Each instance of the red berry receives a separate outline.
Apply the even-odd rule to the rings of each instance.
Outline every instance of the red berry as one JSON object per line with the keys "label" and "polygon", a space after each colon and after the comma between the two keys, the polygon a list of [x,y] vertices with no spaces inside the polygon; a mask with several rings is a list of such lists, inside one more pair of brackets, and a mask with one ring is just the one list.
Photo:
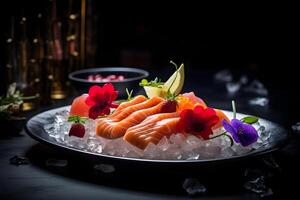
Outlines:
{"label": "red berry", "polygon": [[175,112],[177,107],[177,101],[173,100],[168,100],[164,102],[161,108],[161,112],[164,113],[168,113]]}
{"label": "red berry", "polygon": [[79,123],[74,123],[73,125],[72,123],[71,129],[69,131],[69,136],[74,136],[78,137],[83,138],[85,133],[85,128],[83,124]]}

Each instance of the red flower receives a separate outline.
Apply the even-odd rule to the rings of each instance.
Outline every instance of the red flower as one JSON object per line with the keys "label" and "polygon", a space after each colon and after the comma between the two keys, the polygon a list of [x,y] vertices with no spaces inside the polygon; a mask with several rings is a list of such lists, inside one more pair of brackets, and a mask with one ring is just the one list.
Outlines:
{"label": "red flower", "polygon": [[90,106],[91,106],[89,110],[89,118],[96,119],[98,116],[111,114],[110,113],[110,108],[116,106],[112,102],[117,98],[118,92],[114,90],[114,86],[110,83],[106,84],[102,87],[98,86],[94,86],[90,87],[89,91],[89,95],[86,99],[86,104]]}
{"label": "red flower", "polygon": [[191,109],[184,109],[180,114],[180,119],[177,125],[178,131],[184,133],[188,133],[196,135],[198,137],[202,138],[206,140],[209,139],[209,135],[213,134],[212,129],[213,126],[218,123],[219,119],[214,109],[207,107],[208,108],[204,108],[201,106],[196,106],[193,110]]}

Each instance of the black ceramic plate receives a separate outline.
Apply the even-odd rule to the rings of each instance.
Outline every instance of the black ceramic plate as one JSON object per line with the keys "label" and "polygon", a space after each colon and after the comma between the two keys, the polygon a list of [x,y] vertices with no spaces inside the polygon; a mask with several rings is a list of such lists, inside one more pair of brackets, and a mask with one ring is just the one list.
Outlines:
{"label": "black ceramic plate", "polygon": [[[27,122],[26,126],[26,130],[29,135],[33,138],[43,143],[48,144],[66,151],[69,151],[82,156],[91,158],[94,160],[98,160],[102,162],[117,163],[126,164],[143,165],[147,165],[172,166],[199,166],[204,165],[210,163],[220,163],[230,161],[234,161],[252,157],[266,154],[278,149],[283,142],[287,139],[287,132],[284,128],[279,125],[264,119],[260,119],[260,123],[266,127],[266,129],[271,130],[271,139],[268,144],[250,152],[246,153],[242,155],[234,156],[227,158],[219,158],[199,160],[157,160],[141,159],[133,158],[119,157],[101,154],[94,153],[78,149],[56,142],[53,138],[49,137],[43,128],[45,124],[49,123],[55,114],[60,111],[69,109],[69,106],[53,109],[39,114],[33,117]],[[245,114],[237,114],[237,118],[242,118]],[[233,112],[224,111],[227,115],[231,116]]]}

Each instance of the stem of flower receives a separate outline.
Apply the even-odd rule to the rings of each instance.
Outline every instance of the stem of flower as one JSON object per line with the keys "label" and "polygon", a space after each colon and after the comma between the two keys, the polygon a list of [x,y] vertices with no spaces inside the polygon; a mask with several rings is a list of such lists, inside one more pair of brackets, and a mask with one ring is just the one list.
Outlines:
{"label": "stem of flower", "polygon": [[232,104],[233,114],[233,118],[236,119],[236,107],[235,102],[236,101],[232,100]]}
{"label": "stem of flower", "polygon": [[214,136],[208,139],[213,139],[221,136],[227,133],[227,131],[224,132],[218,135]]}
{"label": "stem of flower", "polygon": [[227,136],[230,140],[230,146],[232,147],[234,143],[234,142],[231,136],[227,134],[224,134],[224,136]]}
{"label": "stem of flower", "polygon": [[233,146],[234,142],[231,136],[227,134],[226,135],[227,131],[224,132],[218,135],[214,136],[208,139],[214,139],[221,136],[227,136],[230,140],[230,146]]}

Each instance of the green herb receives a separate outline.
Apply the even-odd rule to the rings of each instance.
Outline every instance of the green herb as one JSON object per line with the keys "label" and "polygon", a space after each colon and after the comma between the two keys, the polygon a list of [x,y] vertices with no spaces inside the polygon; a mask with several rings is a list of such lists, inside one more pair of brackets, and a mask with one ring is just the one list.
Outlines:
{"label": "green herb", "polygon": [[127,101],[129,101],[133,99],[132,94],[133,94],[133,90],[132,90],[129,92],[128,88],[124,89],[126,90],[127,96]]}
{"label": "green herb", "polygon": [[160,78],[159,80],[157,76],[154,80],[150,81],[149,81],[146,79],[142,79],[140,83],[139,84],[139,85],[145,87],[143,86],[148,86],[153,87],[162,88],[162,87],[164,83],[165,82],[162,82]]}
{"label": "green herb", "polygon": [[242,117],[241,121],[248,124],[253,124],[257,122],[258,122],[259,118],[254,116],[248,116],[243,118]]}
{"label": "green herb", "polygon": [[87,119],[88,118],[84,118],[79,116],[69,116],[68,118],[68,122],[78,123],[85,124],[85,123]]}
{"label": "green herb", "polygon": [[16,83],[12,83],[9,87],[6,95],[0,97],[0,119],[21,119],[12,115],[17,114],[15,113],[19,112],[21,106],[23,102],[23,100],[27,100],[36,98],[36,96],[24,97],[23,94],[21,94],[19,90],[16,89]]}

